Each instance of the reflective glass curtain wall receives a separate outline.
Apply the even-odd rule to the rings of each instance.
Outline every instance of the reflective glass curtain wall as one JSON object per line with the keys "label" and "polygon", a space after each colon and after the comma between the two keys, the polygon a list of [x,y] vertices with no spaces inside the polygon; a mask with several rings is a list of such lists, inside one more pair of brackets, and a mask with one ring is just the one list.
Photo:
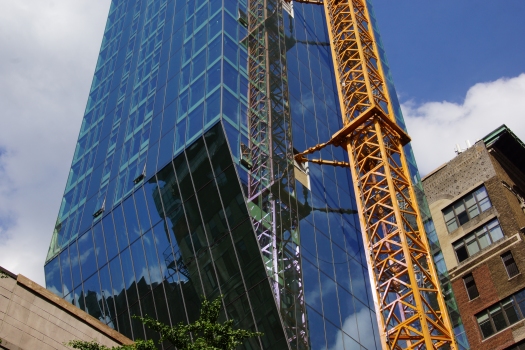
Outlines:
{"label": "reflective glass curtain wall", "polygon": [[[131,338],[158,338],[130,316],[147,314],[168,323],[191,322],[198,316],[202,294],[208,298],[225,295],[222,319],[233,318],[238,327],[265,332],[263,337],[245,342],[245,349],[380,349],[379,336],[349,169],[325,167],[311,164],[306,168],[294,167],[292,154],[325,141],[342,126],[323,7],[309,4],[294,4],[294,11],[284,11],[279,0],[113,0],[83,122],[46,262],[46,287]],[[346,153],[336,147],[321,150],[322,159],[346,159]],[[260,3],[264,9],[258,21],[251,6]],[[294,177],[299,170],[302,182]]]}

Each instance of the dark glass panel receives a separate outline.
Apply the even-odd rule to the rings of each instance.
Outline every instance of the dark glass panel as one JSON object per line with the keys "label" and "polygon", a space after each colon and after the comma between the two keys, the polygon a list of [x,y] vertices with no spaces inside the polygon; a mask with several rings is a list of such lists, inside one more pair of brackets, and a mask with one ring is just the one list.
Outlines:
{"label": "dark glass panel", "polygon": [[325,318],[326,318],[339,327],[341,326],[340,321],[339,308],[336,290],[337,290],[337,286],[333,280],[323,273],[320,273],[320,281],[322,288],[323,313]]}
{"label": "dark glass panel", "polygon": [[111,260],[118,252],[118,247],[115,232],[114,226],[111,214],[105,216],[102,221],[102,225],[104,230],[105,241],[105,245],[107,249],[108,256],[108,260]]}
{"label": "dark glass panel", "polygon": [[46,288],[54,293],[60,297],[64,296],[63,295],[63,291],[61,278],[60,265],[60,260],[59,255],[45,265],[45,272]]}
{"label": "dark glass panel", "polygon": [[170,324],[169,311],[168,306],[166,302],[166,297],[163,285],[160,285],[153,289],[153,296],[155,301],[157,316],[159,321],[165,324]]}
{"label": "dark glass panel", "polygon": [[118,331],[123,334],[128,338],[132,338],[133,336],[130,322],[129,313],[127,310],[117,316],[118,326]]}
{"label": "dark glass panel", "polygon": [[232,164],[232,159],[221,124],[221,122],[209,130],[205,135],[205,139],[208,151],[212,164],[215,176],[217,176]]}
{"label": "dark glass panel", "polygon": [[128,299],[128,305],[135,303],[138,299],[136,284],[132,260],[130,253],[130,249],[126,249],[120,253],[120,258],[121,256],[122,269],[126,291]]}
{"label": "dark glass panel", "polygon": [[134,203],[133,196],[131,196],[126,199],[122,205],[124,212],[126,227],[130,242],[135,241],[140,235],[140,229],[139,225],[136,211]]}
{"label": "dark glass panel", "polygon": [[156,178],[152,177],[144,186],[144,192],[149,212],[152,225],[156,225],[164,216],[159,190],[157,185]]}
{"label": "dark glass panel", "polygon": [[102,322],[103,321],[113,328],[117,327],[110,321],[116,317],[114,303],[114,297],[112,291],[110,274],[109,273],[109,265],[106,265],[99,270],[101,287],[102,301],[104,313]]}
{"label": "dark glass panel", "polygon": [[179,183],[181,193],[183,200],[187,200],[191,196],[194,194],[194,191],[190,176],[185,153],[181,153],[174,161],[174,164],[178,181]]}
{"label": "dark glass panel", "polygon": [[92,316],[101,321],[105,320],[104,319],[103,314],[103,307],[100,286],[98,273],[94,273],[88,280],[84,282],[83,286],[85,303],[85,311]]}
{"label": "dark glass panel", "polygon": [[194,142],[186,151],[188,162],[189,160],[189,166],[192,176],[195,189],[197,191],[213,179],[213,175],[208,156],[206,148],[204,144],[204,139],[201,137]]}
{"label": "dark glass panel", "polygon": [[173,167],[170,161],[157,175],[159,185],[159,189],[161,194],[163,205],[167,214],[173,210],[181,205],[181,200],[177,183]]}
{"label": "dark glass panel", "polygon": [[232,228],[236,227],[239,223],[244,221],[247,218],[248,214],[244,199],[234,167],[232,166],[218,176],[216,180],[218,185],[228,223],[231,229]]}
{"label": "dark glass panel", "polygon": [[129,311],[129,312],[131,316],[131,323],[133,332],[133,336],[137,339],[144,339],[145,337],[144,326],[141,321],[132,316],[142,316],[140,306],[138,302],[133,305],[130,306]]}
{"label": "dark glass panel", "polygon": [[215,182],[214,180],[197,193],[197,195],[201,210],[201,214],[205,224],[205,229],[208,236],[209,245],[212,245],[215,240],[223,236],[228,230],[227,224]]}
{"label": "dark glass panel", "polygon": [[147,293],[151,292],[150,285],[150,279],[146,262],[143,249],[142,240],[139,239],[134,243],[130,246],[131,251],[134,270],[137,282],[137,286],[139,294],[139,298],[141,298]]}
{"label": "dark glass panel", "polygon": [[117,315],[124,311],[127,307],[124,281],[121,268],[120,258],[118,256],[109,263],[111,279],[113,289],[112,291],[115,304],[116,310]]}

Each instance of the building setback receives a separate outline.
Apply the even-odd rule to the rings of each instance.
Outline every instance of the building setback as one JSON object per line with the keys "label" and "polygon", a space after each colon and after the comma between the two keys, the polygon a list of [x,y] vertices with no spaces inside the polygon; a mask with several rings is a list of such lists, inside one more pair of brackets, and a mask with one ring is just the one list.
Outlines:
{"label": "building setback", "polygon": [[425,177],[423,183],[454,291],[469,342],[473,349],[523,349],[525,345],[525,280],[522,274],[525,269],[525,245],[524,240],[525,224],[525,145],[507,127],[503,125]]}
{"label": "building setback", "polygon": [[[203,295],[210,300],[224,294],[223,320],[233,318],[237,327],[264,332],[264,336],[244,342],[245,349],[377,349],[381,347],[349,169],[295,164],[293,154],[328,140],[342,125],[335,78],[323,6],[282,3],[278,0],[113,0],[75,153],[45,265],[47,288],[130,338],[158,339],[158,335],[144,328],[132,315],[150,315],[166,323],[193,322],[198,316]],[[381,57],[398,124],[405,127],[383,51]],[[320,152],[323,159],[348,160],[344,150],[330,146]],[[441,257],[430,216],[423,215],[435,256]],[[409,144],[406,148],[410,171],[416,185],[420,181]],[[464,331],[457,317],[453,317],[456,335]],[[447,301],[454,312],[453,294],[447,293]],[[443,285],[448,285],[447,277],[441,274]]]}
{"label": "building setback", "polygon": [[73,340],[91,341],[95,340],[100,344],[110,347],[122,345],[131,345],[132,341],[108,326],[74,306],[22,275],[15,275],[0,267],[0,273],[4,276],[0,280],[0,349],[19,350],[32,350],[37,349],[42,350],[71,349],[63,344]]}

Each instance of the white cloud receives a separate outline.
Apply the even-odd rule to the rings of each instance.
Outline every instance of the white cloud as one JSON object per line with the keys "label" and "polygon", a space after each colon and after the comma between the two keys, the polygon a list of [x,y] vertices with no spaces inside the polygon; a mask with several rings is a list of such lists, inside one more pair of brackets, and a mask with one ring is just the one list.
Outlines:
{"label": "white cloud", "polygon": [[402,107],[409,133],[413,139],[412,144],[416,158],[421,174],[424,175],[451,159],[455,156],[454,149],[457,143],[464,149],[466,139],[473,143],[504,123],[520,138],[525,141],[525,73],[517,77],[509,78],[502,78],[492,82],[480,83],[475,85],[469,89],[462,104],[451,103],[446,101],[440,102],[429,102],[421,104],[416,104],[410,101],[403,104]]}
{"label": "white cloud", "polygon": [[43,267],[77,137],[96,61],[110,0],[32,0],[20,1],[0,0],[0,85],[0,192],[0,265],[16,273],[21,273],[43,285],[44,281]]}

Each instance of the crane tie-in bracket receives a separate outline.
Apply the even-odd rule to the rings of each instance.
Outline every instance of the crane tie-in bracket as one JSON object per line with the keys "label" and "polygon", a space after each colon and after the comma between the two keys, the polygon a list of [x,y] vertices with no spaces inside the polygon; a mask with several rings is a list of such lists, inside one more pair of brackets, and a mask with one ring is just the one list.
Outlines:
{"label": "crane tie-in bracket", "polygon": [[402,146],[408,144],[411,140],[409,135],[394,121],[387,116],[381,109],[376,106],[372,106],[350,122],[332,136],[328,142],[322,143],[309,148],[303,152],[299,153],[294,156],[295,160],[299,163],[310,162],[318,164],[337,166],[351,166],[345,162],[316,159],[310,160],[305,157],[307,155],[316,152],[329,145],[333,145],[339,147],[346,147],[346,140],[350,135],[367,121],[372,118],[377,118],[383,121],[385,126],[387,126],[397,137]]}

